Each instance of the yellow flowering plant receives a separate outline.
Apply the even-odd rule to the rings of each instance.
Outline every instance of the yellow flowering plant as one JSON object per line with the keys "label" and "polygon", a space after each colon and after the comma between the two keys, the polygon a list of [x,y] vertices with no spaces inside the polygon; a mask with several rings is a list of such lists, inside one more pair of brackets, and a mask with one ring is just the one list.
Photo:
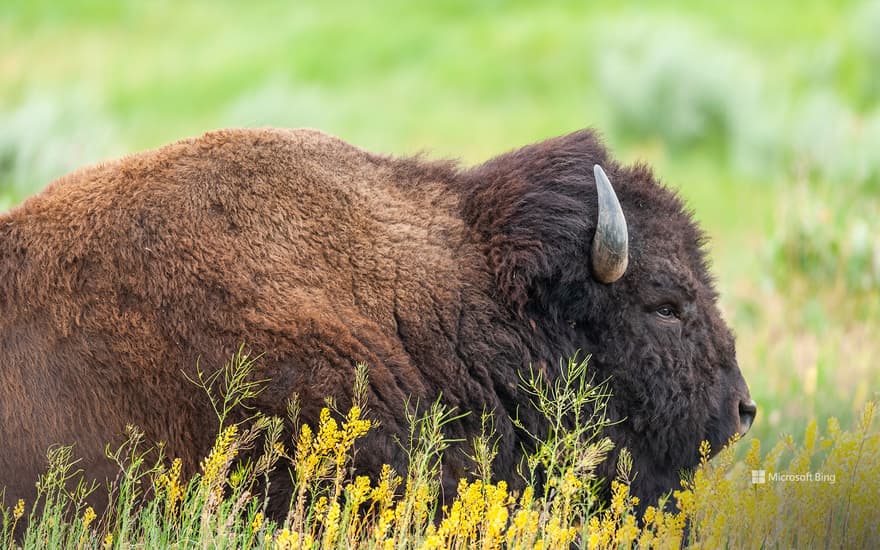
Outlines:
{"label": "yellow flowering plant", "polygon": [[[494,450],[491,414],[484,413],[484,433],[473,442],[474,477],[460,480],[456,494],[444,507],[439,498],[440,459],[450,449],[443,428],[459,414],[437,402],[426,408],[409,407],[410,439],[402,443],[408,455],[409,469],[401,476],[386,464],[376,479],[353,475],[349,468],[358,440],[373,428],[362,400],[343,413],[325,408],[314,426],[301,425],[289,451],[280,440],[282,420],[253,415],[244,423],[223,423],[211,450],[187,479],[180,459],[168,460],[144,449],[142,431],[129,427],[129,441],[108,455],[120,465],[121,477],[113,490],[109,513],[85,504],[92,488],[77,473],[71,448],[55,448],[49,456],[50,467],[38,483],[40,498],[22,536],[12,538],[27,513],[25,501],[17,500],[10,509],[0,507],[4,519],[0,547],[114,548],[183,546],[294,549],[540,549],[582,547],[592,549],[647,548],[874,547],[880,539],[876,518],[880,488],[880,435],[876,427],[876,405],[870,402],[851,431],[845,430],[836,419],[809,423],[800,442],[786,435],[767,451],[756,438],[739,444],[745,457],[738,461],[731,445],[711,460],[709,444],[700,445],[701,464],[683,479],[681,488],[655,505],[644,506],[630,491],[633,461],[626,449],[618,449],[618,477],[607,486],[608,502],[600,501],[593,471],[608,455],[613,446],[591,425],[568,429],[558,415],[574,415],[586,403],[603,403],[604,389],[569,374],[583,362],[563,364],[562,383],[546,384],[536,375],[530,380],[534,402],[555,425],[546,439],[536,438],[535,453],[526,460],[524,489],[513,491],[508,479],[496,479],[491,469]],[[289,467],[296,490],[286,516],[269,513],[268,497],[255,481],[276,467]],[[251,449],[262,439],[262,452],[241,461],[242,451]],[[583,421],[604,421],[600,413],[590,413]]]}

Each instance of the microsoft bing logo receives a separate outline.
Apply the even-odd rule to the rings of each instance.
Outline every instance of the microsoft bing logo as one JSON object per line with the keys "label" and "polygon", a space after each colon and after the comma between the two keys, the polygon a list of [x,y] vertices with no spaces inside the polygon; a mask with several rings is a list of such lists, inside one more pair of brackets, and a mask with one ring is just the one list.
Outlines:
{"label": "microsoft bing logo", "polygon": [[751,470],[751,480],[752,484],[762,484],[766,483],[766,477],[765,470]]}

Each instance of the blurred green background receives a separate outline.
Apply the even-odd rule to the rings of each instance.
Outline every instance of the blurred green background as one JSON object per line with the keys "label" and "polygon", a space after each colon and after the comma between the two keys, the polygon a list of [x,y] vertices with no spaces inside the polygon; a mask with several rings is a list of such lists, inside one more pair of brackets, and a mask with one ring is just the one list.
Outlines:
{"label": "blurred green background", "polygon": [[11,207],[59,175],[87,163],[151,147],[221,126],[310,126],[332,133],[367,149],[396,154],[420,152],[474,163],[514,147],[588,126],[601,130],[618,159],[650,162],[664,182],[680,190],[711,237],[711,251],[726,316],[737,332],[739,361],[761,411],[752,433],[769,444],[785,431],[800,437],[807,418],[837,416],[845,422],[880,389],[880,57],[880,1],[796,1],[558,2],[388,1],[355,3],[280,1],[5,1],[0,4],[0,209]]}

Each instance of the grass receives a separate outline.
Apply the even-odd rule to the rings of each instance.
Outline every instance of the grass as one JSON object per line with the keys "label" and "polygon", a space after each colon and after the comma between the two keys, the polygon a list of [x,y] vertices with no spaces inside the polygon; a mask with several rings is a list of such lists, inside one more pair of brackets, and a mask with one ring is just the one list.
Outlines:
{"label": "grass", "polygon": [[314,126],[373,150],[397,154],[421,151],[476,162],[513,147],[590,125],[601,129],[618,159],[649,162],[663,181],[681,191],[711,238],[711,253],[725,314],[738,336],[738,360],[759,407],[758,419],[736,458],[742,461],[754,440],[767,450],[791,435],[795,446],[805,444],[812,421],[824,427],[832,416],[847,426],[857,422],[867,402],[880,398],[880,254],[877,198],[880,191],[880,34],[880,1],[740,2],[556,3],[439,1],[428,6],[393,0],[365,4],[264,1],[237,3],[182,2],[10,1],[0,7],[0,209],[15,205],[54,177],[85,164],[229,125]]}
{"label": "grass", "polygon": [[[267,382],[240,384],[251,376],[255,360],[238,353],[223,372],[233,382],[212,395],[213,383],[199,380],[217,406],[219,431],[213,447],[197,472],[184,479],[180,460],[149,453],[140,431],[130,426],[128,441],[107,456],[119,464],[121,475],[110,486],[113,496],[107,512],[96,511],[85,500],[97,486],[83,481],[69,447],[59,447],[49,453],[49,470],[40,480],[38,502],[1,507],[0,545],[11,546],[20,521],[27,525],[17,537],[23,548],[94,548],[171,547],[429,549],[486,548],[630,548],[634,543],[643,548],[790,547],[868,547],[880,540],[873,504],[880,487],[880,435],[875,428],[876,404],[868,403],[855,427],[845,432],[835,418],[829,420],[824,437],[815,422],[808,424],[802,445],[788,436],[762,455],[760,442],[754,438],[743,462],[735,463],[731,446],[710,463],[708,442],[701,446],[702,463],[661,505],[647,507],[641,519],[637,514],[638,499],[628,493],[634,475],[630,454],[621,449],[609,505],[602,506],[592,474],[614,446],[602,433],[605,388],[586,383],[587,362],[573,359],[562,365],[559,379],[551,385],[534,372],[521,383],[533,396],[532,403],[555,428],[537,439],[536,452],[527,456],[522,471],[528,483],[520,493],[492,475],[494,433],[486,415],[483,434],[473,439],[475,479],[459,481],[457,495],[445,506],[440,497],[440,462],[449,445],[442,428],[461,415],[438,402],[418,413],[409,408],[410,438],[401,443],[409,456],[410,471],[400,474],[385,466],[376,478],[351,474],[350,465],[359,441],[373,426],[363,414],[367,367],[357,369],[355,405],[343,415],[325,407],[316,426],[302,424],[290,439],[282,437],[283,419],[257,414],[239,423],[227,423],[229,411],[244,405]],[[289,470],[292,495],[287,514],[269,515],[269,498],[259,481],[276,468]],[[254,460],[240,458],[254,447],[263,449]],[[296,425],[296,405],[287,420]],[[537,483],[536,469],[547,482]]]}

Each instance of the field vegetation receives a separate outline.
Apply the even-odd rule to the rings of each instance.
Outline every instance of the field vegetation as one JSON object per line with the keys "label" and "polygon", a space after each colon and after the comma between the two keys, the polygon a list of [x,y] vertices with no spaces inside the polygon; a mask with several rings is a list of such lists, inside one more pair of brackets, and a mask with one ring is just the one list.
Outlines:
{"label": "field vegetation", "polygon": [[[260,468],[297,466],[310,455],[289,440],[264,450],[265,463],[240,472],[232,459],[243,447],[270,440],[277,421],[263,418],[235,428],[220,425],[217,447],[198,476],[184,480],[174,473],[173,459],[138,463],[138,450],[154,445],[137,436],[116,455],[122,465],[117,513],[95,519],[78,493],[63,493],[57,480],[75,473],[75,456],[57,449],[42,485],[46,507],[5,503],[6,544],[13,524],[43,508],[46,519],[28,532],[27,545],[110,546],[146,545],[293,546],[307,539],[328,547],[459,545],[553,546],[571,536],[584,545],[626,546],[628,541],[675,546],[682,536],[698,547],[869,546],[877,540],[877,496],[880,443],[871,403],[880,398],[880,32],[880,2],[875,0],[743,2],[471,2],[444,0],[428,5],[397,0],[363,3],[254,1],[248,2],[11,1],[0,4],[0,210],[11,207],[73,168],[224,126],[311,126],[370,149],[391,154],[427,153],[474,163],[511,148],[590,125],[600,130],[618,159],[649,162],[663,182],[679,190],[705,228],[726,318],[738,335],[738,359],[760,411],[747,438],[705,466],[643,528],[633,522],[624,464],[610,509],[595,510],[587,486],[574,487],[561,469],[552,493],[511,494],[501,482],[517,473],[496,473],[462,485],[458,509],[434,510],[432,473],[436,460],[427,457],[419,479],[362,480],[322,473],[297,485],[327,498],[302,500],[283,520],[266,518],[258,492]],[[787,474],[835,473],[836,483],[751,482],[751,469]],[[311,431],[352,429],[352,443],[366,427],[357,411],[342,411]],[[414,429],[438,429],[435,453],[442,452],[442,422],[451,413],[438,405],[434,416],[413,418]]]}
{"label": "field vegetation", "polygon": [[[409,471],[400,474],[386,465],[376,480],[351,471],[358,440],[373,428],[366,398],[368,371],[364,364],[357,368],[354,405],[346,412],[336,411],[332,399],[321,412],[318,425],[298,424],[299,403],[294,395],[287,419],[256,414],[243,422],[229,423],[227,413],[247,405],[270,381],[252,382],[255,359],[239,352],[221,371],[223,382],[200,378],[198,384],[208,392],[217,413],[218,433],[213,447],[193,476],[182,476],[180,459],[163,455],[163,447],[151,447],[136,426],[128,426],[128,441],[106,453],[119,467],[119,476],[108,486],[112,504],[100,516],[86,499],[101,487],[81,475],[70,447],[55,447],[48,452],[49,469],[38,481],[39,497],[29,508],[22,499],[10,507],[1,507],[0,545],[30,548],[181,548],[370,549],[567,549],[573,544],[592,549],[651,548],[872,547],[880,538],[874,505],[880,486],[880,436],[875,429],[876,403],[868,402],[857,425],[845,432],[835,418],[829,419],[825,436],[812,421],[800,446],[785,436],[766,454],[754,438],[743,463],[735,463],[732,442],[711,462],[708,442],[701,444],[701,466],[682,478],[681,488],[640,513],[639,499],[628,492],[635,475],[627,450],[620,452],[608,504],[600,495],[601,483],[593,473],[615,445],[601,434],[604,406],[611,395],[589,377],[588,360],[569,359],[553,383],[534,372],[520,382],[551,426],[546,434],[534,434],[536,447],[516,474],[526,486],[513,492],[492,468],[496,438],[490,413],[483,413],[483,433],[472,440],[473,479],[461,479],[454,498],[445,498],[440,489],[441,459],[451,441],[443,436],[443,426],[468,413],[446,408],[440,400],[425,408],[408,403],[409,438],[399,442],[409,457]],[[289,471],[292,495],[285,515],[269,512],[268,474],[278,467]],[[285,419],[300,427],[288,441],[281,435]],[[812,473],[813,464],[821,466],[821,474]]]}

